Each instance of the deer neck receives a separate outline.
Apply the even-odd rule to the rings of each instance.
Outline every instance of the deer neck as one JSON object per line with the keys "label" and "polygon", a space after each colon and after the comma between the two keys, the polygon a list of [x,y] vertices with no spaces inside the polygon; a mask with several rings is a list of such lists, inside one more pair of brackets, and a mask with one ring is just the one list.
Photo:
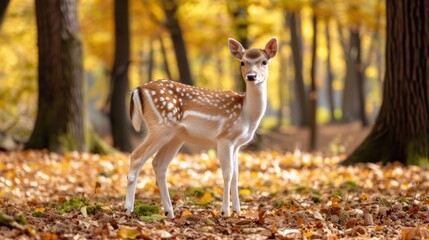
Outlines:
{"label": "deer neck", "polygon": [[251,82],[246,82],[246,91],[243,102],[243,117],[249,121],[252,128],[258,126],[265,112],[267,103],[266,80],[258,84]]}

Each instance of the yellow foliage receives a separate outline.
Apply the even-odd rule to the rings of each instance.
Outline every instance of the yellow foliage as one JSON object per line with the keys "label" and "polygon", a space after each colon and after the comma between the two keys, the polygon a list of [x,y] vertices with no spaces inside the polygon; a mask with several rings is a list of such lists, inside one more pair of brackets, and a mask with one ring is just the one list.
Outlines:
{"label": "yellow foliage", "polygon": [[239,192],[240,195],[250,195],[251,193],[250,189],[240,189]]}
{"label": "yellow foliage", "polygon": [[[383,28],[385,10],[382,1],[360,1],[356,3],[345,1],[321,1],[321,5],[315,8],[310,1],[246,1],[247,17],[243,22],[248,25],[248,38],[252,46],[261,47],[271,36],[277,36],[284,44],[281,52],[286,61],[285,66],[280,65],[280,54],[271,62],[268,92],[269,104],[275,110],[281,107],[278,90],[280,69],[285,68],[287,78],[280,80],[288,87],[293,77],[289,31],[285,25],[285,11],[293,11],[300,12],[303,38],[304,70],[304,78],[307,84],[309,79],[312,30],[310,17],[315,13],[319,15],[319,19],[332,18],[339,19],[341,26],[347,27],[351,24],[361,24],[363,51],[367,49],[372,39],[370,34],[375,30]],[[2,26],[0,42],[0,79],[3,83],[0,87],[0,124],[7,124],[18,116],[26,115],[25,121],[20,116],[21,125],[26,124],[26,129],[31,130],[37,106],[37,32],[33,0],[11,1]],[[237,37],[233,26],[234,22],[228,9],[236,7],[237,1],[180,1],[177,15],[183,31],[192,72],[196,85],[217,89],[233,89],[235,85],[234,73],[238,70],[237,64],[230,55],[227,46],[227,37]],[[130,88],[147,82],[149,42],[153,41],[154,59],[153,79],[167,78],[158,40],[161,38],[165,44],[167,59],[173,79],[178,80],[178,70],[175,63],[174,49],[167,29],[164,25],[166,19],[160,1],[130,1],[130,5],[131,63],[129,68]],[[95,80],[94,88],[88,89],[89,98],[98,98],[97,107],[101,107],[107,95],[111,68],[114,56],[113,1],[93,0],[82,0],[77,3],[84,50],[84,68]],[[329,21],[331,32],[331,55],[334,73],[337,78],[334,82],[334,91],[340,91],[343,87],[342,79],[345,68],[342,49],[337,31],[337,21]],[[324,38],[324,22],[319,20],[319,39],[317,56],[319,63],[323,63],[327,55],[326,42]],[[374,78],[378,77],[379,69],[371,65],[366,70],[367,77]],[[286,88],[284,99],[288,102],[293,89]],[[378,94],[369,94],[375,104],[379,104]],[[274,120],[266,119],[264,126],[273,127]],[[325,72],[318,70],[318,79],[323,79]],[[366,108],[372,110],[373,105]]]}
{"label": "yellow foliage", "polygon": [[212,196],[210,192],[206,191],[203,196],[199,199],[199,202],[211,202],[212,200]]}
{"label": "yellow foliage", "polygon": [[140,230],[136,227],[133,227],[123,226],[118,230],[117,235],[118,237],[126,239],[135,239],[142,234]]}

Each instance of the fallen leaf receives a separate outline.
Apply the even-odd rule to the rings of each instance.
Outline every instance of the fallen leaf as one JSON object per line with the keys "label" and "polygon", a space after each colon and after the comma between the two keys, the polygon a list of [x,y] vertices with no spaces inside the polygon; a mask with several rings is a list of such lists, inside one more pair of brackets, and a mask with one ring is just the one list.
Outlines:
{"label": "fallen leaf", "polygon": [[83,206],[80,210],[80,211],[83,215],[84,217],[88,217],[87,208],[87,206]]}
{"label": "fallen leaf", "polygon": [[309,238],[311,238],[314,234],[315,236],[315,233],[311,231],[307,232],[304,232],[303,235],[304,237]]}
{"label": "fallen leaf", "polygon": [[240,195],[250,195],[251,193],[250,189],[240,189],[239,192]]}
{"label": "fallen leaf", "polygon": [[315,219],[322,220],[323,222],[324,218],[320,212],[319,211],[315,211],[313,215]]}
{"label": "fallen leaf", "polygon": [[135,239],[139,236],[141,235],[141,230],[137,227],[122,226],[117,232],[117,236],[121,238],[130,239]]}
{"label": "fallen leaf", "polygon": [[420,239],[424,239],[429,238],[429,229],[425,227],[417,226],[419,227],[412,227],[414,228],[408,227],[406,227],[402,228],[402,240],[409,240]]}
{"label": "fallen leaf", "polygon": [[170,233],[164,230],[158,230],[155,232],[155,236],[156,235],[162,239],[167,239],[172,238],[173,235]]}
{"label": "fallen leaf", "polygon": [[203,196],[199,199],[199,202],[210,202],[212,201],[212,197],[211,193],[206,191]]}
{"label": "fallen leaf", "polygon": [[276,233],[276,237],[280,239],[296,239],[300,238],[301,233],[299,229],[291,229],[286,228],[282,229],[277,229]]}
{"label": "fallen leaf", "polygon": [[53,240],[58,239],[58,235],[54,233],[46,232],[45,233],[41,233],[39,234],[40,238],[49,240]]}
{"label": "fallen leaf", "polygon": [[182,212],[182,216],[187,216],[192,214],[193,213],[187,210],[186,210]]}

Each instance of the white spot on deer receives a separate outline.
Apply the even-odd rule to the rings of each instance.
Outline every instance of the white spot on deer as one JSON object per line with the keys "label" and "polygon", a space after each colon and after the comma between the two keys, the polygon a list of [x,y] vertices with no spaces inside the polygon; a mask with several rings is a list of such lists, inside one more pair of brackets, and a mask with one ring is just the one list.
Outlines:
{"label": "white spot on deer", "polygon": [[170,110],[175,106],[170,102],[169,102],[167,106],[167,109]]}
{"label": "white spot on deer", "polygon": [[173,94],[173,91],[172,90],[168,90],[169,95],[170,94]]}
{"label": "white spot on deer", "polygon": [[160,90],[160,94],[164,94],[164,90]]}

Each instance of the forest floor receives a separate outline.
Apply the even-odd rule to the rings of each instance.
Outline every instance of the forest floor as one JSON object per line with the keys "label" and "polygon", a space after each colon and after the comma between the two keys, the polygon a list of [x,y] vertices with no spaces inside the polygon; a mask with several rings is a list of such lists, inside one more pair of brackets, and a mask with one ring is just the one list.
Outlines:
{"label": "forest floor", "polygon": [[257,152],[244,152],[239,155],[241,215],[224,218],[220,214],[222,179],[214,151],[210,150],[202,153],[189,155],[179,154],[169,167],[168,180],[176,216],[173,220],[164,218],[158,190],[150,162],[144,165],[138,180],[136,212],[129,216],[123,212],[128,158],[127,154],[101,155],[70,153],[62,155],[40,151],[0,152],[0,239],[92,239],[96,238],[161,239],[363,239],[423,239],[429,237],[429,170],[416,167],[405,167],[399,164],[383,166],[376,164],[362,164],[348,167],[337,165],[342,157],[341,153],[329,156],[305,153],[298,150],[290,152],[263,151]]}

